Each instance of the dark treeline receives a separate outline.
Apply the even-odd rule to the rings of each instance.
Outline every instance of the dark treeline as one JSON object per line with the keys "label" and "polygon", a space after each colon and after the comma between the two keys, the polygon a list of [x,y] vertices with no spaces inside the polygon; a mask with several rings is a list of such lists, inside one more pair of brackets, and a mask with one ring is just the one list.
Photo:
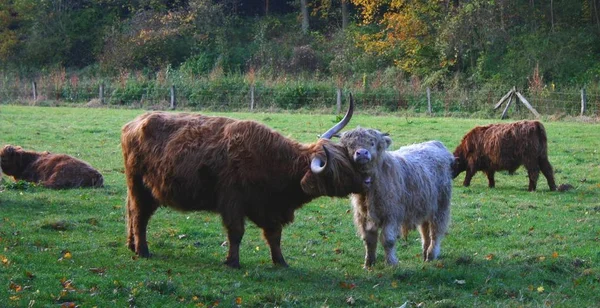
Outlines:
{"label": "dark treeline", "polygon": [[134,71],[149,75],[166,68],[200,76],[218,72],[222,74],[249,74],[275,79],[284,78],[334,79],[336,83],[364,83],[378,79],[371,76],[393,75],[406,82],[416,81],[436,88],[517,86],[537,89],[596,85],[600,75],[600,0],[261,0],[142,0],[132,1],[102,0],[2,0],[0,4],[0,66],[3,71],[31,77],[47,74],[59,68],[82,75],[117,76],[124,71]]}

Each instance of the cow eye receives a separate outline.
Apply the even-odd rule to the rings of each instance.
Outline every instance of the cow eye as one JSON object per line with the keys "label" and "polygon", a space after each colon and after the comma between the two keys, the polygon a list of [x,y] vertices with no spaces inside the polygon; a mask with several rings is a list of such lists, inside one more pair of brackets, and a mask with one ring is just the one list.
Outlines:
{"label": "cow eye", "polygon": [[373,141],[371,141],[371,146],[374,147],[375,146],[375,142]]}

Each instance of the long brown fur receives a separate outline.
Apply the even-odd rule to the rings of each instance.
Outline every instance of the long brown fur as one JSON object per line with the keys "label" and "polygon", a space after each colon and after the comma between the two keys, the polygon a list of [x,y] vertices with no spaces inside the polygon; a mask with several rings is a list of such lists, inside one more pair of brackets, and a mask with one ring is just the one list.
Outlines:
{"label": "long brown fur", "polygon": [[464,136],[459,146],[455,149],[454,154],[456,160],[453,166],[453,177],[456,178],[461,172],[466,171],[464,186],[469,186],[472,178],[478,170],[487,174],[489,187],[495,187],[494,172],[506,169],[511,174],[522,165],[527,169],[529,178],[529,191],[535,191],[540,170],[547,179],[550,190],[556,190],[556,186],[552,167],[548,159],[547,148],[547,138],[544,126],[538,121],[520,121],[507,124],[494,124],[475,127]]}
{"label": "long brown fur", "polygon": [[68,155],[62,154],[55,154],[47,152],[39,152],[27,151],[18,146],[5,145],[0,152],[1,167],[5,174],[11,176],[16,180],[22,180],[30,182],[38,183],[48,188],[59,189],[82,187],[103,187],[103,176],[88,163]]}
{"label": "long brown fur", "polygon": [[[142,115],[125,125],[122,130],[122,146],[128,190],[127,204],[128,218],[128,245],[131,250],[144,257],[149,257],[146,235],[148,221],[160,204],[184,211],[206,210],[219,213],[228,234],[229,252],[225,263],[232,267],[239,267],[239,247],[244,231],[244,222],[246,217],[260,227],[271,249],[272,262],[287,266],[280,249],[281,228],[294,220],[294,211],[314,198],[325,195],[334,196],[345,196],[362,188],[362,178],[354,170],[346,151],[338,145],[322,138],[313,144],[300,144],[257,122],[194,114],[154,112]],[[316,156],[325,160],[324,145],[331,154],[325,171],[317,175],[310,170],[311,159]]]}

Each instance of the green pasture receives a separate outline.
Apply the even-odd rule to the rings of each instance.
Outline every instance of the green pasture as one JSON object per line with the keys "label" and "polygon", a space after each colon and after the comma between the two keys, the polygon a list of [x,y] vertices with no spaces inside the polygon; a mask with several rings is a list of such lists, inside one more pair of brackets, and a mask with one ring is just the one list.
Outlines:
{"label": "green pasture", "polygon": [[[125,185],[120,144],[120,127],[144,110],[35,107],[1,105],[0,110],[0,144],[20,145],[26,149],[70,154],[89,162],[104,174],[105,188],[53,191],[4,176],[0,186],[0,307],[291,307],[345,307],[598,307],[600,299],[600,124],[571,121],[544,121],[548,136],[550,160],[555,170],[557,184],[570,184],[575,188],[565,192],[550,192],[542,174],[536,192],[527,192],[526,172],[521,168],[512,176],[502,172],[496,176],[496,189],[489,189],[484,174],[477,174],[470,188],[461,187],[464,173],[454,181],[451,227],[442,244],[441,259],[428,263],[421,262],[418,232],[412,232],[406,241],[399,241],[399,266],[389,267],[382,264],[383,251],[379,249],[377,266],[369,270],[362,269],[364,248],[355,231],[348,199],[321,197],[296,212],[296,220],[283,231],[282,250],[291,268],[282,268],[271,265],[268,247],[255,226],[249,223],[241,248],[241,271],[221,265],[226,255],[225,234],[217,215],[203,212],[180,213],[166,208],[160,208],[149,223],[150,260],[138,258],[125,247]],[[390,133],[394,141],[393,147],[433,139],[441,140],[451,151],[471,127],[498,121],[472,119],[409,117],[396,114],[377,116],[361,114],[360,109],[348,127],[373,127]],[[228,113],[223,115],[240,119],[255,119],[300,142],[312,142],[336,121],[335,115],[307,114]]]}

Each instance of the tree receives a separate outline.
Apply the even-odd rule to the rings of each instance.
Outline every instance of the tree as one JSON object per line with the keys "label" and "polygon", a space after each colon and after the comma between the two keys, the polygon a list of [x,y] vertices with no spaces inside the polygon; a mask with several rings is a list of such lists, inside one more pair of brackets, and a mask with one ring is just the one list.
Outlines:
{"label": "tree", "polygon": [[341,0],[341,4],[342,20],[342,29],[346,29],[348,25],[349,14],[348,11],[348,0]]}
{"label": "tree", "polygon": [[303,34],[307,34],[309,29],[309,16],[307,4],[307,0],[300,0],[300,6],[302,18],[302,22],[301,26],[302,32]]}
{"label": "tree", "polygon": [[383,1],[371,0],[352,0],[353,4],[360,8],[362,24],[366,26],[375,25],[378,29],[362,36],[363,45],[366,51],[378,53],[382,56],[392,56],[396,66],[409,73],[422,75],[426,73],[432,65],[431,61],[437,61],[434,48],[436,33],[436,26],[440,20],[441,7],[437,1],[418,0],[414,1],[398,0],[387,0]]}

